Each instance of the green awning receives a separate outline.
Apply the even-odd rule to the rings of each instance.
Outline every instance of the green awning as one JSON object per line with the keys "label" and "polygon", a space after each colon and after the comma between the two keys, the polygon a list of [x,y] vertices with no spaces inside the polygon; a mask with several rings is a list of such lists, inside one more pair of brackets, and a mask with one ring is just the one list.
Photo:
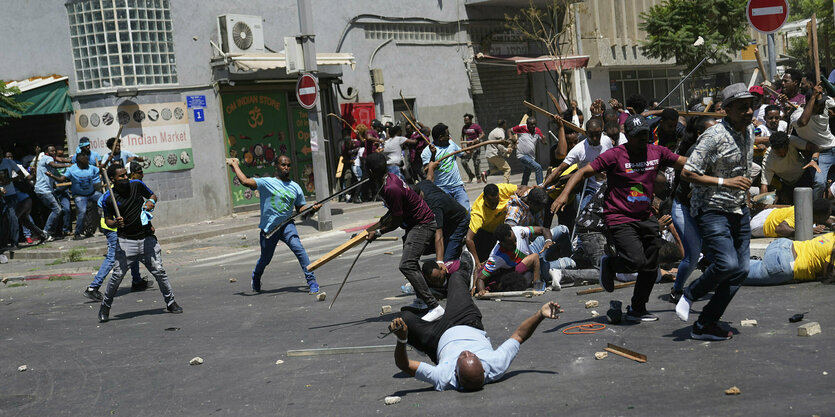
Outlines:
{"label": "green awning", "polygon": [[68,86],[66,81],[59,81],[21,93],[14,97],[20,102],[28,102],[32,104],[20,115],[25,116],[54,114],[72,112],[72,106]]}

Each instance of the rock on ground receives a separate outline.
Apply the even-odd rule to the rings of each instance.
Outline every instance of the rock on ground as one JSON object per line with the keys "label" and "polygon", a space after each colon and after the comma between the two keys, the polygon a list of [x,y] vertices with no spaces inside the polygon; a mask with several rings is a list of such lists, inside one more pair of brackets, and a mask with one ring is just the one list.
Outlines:
{"label": "rock on ground", "polygon": [[194,357],[194,358],[190,360],[189,364],[192,365],[200,365],[204,363],[204,360],[200,357]]}

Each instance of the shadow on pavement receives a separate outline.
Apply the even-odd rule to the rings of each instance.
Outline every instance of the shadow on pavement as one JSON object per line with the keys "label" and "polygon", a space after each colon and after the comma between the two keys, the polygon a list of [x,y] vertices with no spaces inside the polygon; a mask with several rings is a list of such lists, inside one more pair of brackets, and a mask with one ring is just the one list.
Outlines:
{"label": "shadow on pavement", "polygon": [[165,307],[155,308],[137,311],[131,311],[120,313],[112,317],[111,316],[111,320],[118,320],[129,319],[137,317],[154,315],[166,314]]}

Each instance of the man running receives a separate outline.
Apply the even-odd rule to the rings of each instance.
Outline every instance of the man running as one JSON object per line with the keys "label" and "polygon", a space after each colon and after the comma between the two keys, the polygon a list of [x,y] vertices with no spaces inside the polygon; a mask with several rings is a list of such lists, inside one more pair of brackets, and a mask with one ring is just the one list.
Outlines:
{"label": "man running", "polygon": [[[281,155],[278,161],[278,178],[249,178],[240,169],[238,160],[234,158],[227,159],[227,163],[233,170],[241,184],[259,192],[260,196],[261,219],[259,226],[261,230],[259,239],[261,254],[252,273],[251,286],[252,290],[257,293],[261,292],[261,277],[266,267],[270,262],[274,254],[278,241],[284,242],[294,254],[298,260],[306,279],[310,294],[315,294],[319,292],[319,287],[313,273],[307,269],[310,262],[307,254],[301,243],[294,221],[290,221],[268,238],[266,234],[271,231],[292,215],[293,208],[300,212],[308,208],[301,187],[295,182],[290,179],[291,161],[287,155]],[[321,208],[321,204],[313,203],[313,213]]]}

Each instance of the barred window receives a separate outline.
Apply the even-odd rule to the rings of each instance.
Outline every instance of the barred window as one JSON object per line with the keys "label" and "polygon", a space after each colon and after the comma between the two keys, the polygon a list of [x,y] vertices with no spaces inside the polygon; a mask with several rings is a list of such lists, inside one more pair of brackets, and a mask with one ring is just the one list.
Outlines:
{"label": "barred window", "polygon": [[406,23],[367,23],[363,25],[366,39],[375,39],[384,40],[392,38],[396,41],[417,43],[446,42],[456,42],[457,26],[453,24]]}
{"label": "barred window", "polygon": [[70,0],[67,5],[77,87],[78,91],[127,86],[178,84],[173,44],[172,25],[169,0]]}

